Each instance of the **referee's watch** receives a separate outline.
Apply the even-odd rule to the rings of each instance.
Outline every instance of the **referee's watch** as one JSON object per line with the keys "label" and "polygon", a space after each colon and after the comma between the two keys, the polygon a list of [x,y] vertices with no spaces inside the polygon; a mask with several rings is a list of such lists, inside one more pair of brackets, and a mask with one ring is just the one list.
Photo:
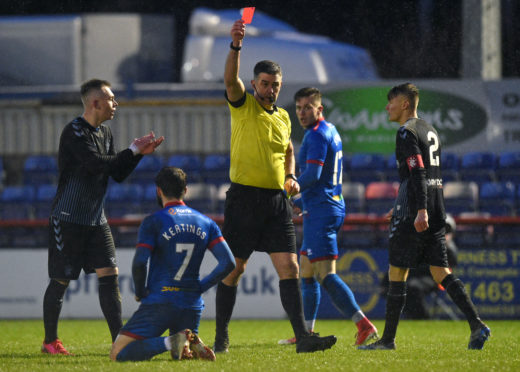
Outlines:
{"label": "referee's watch", "polygon": [[231,41],[230,46],[231,49],[238,52],[239,51],[240,51],[242,47],[240,46],[235,46],[233,45],[233,41]]}
{"label": "referee's watch", "polygon": [[285,180],[287,180],[289,178],[294,179],[292,180],[297,181],[297,177],[293,174],[292,173],[285,175]]}

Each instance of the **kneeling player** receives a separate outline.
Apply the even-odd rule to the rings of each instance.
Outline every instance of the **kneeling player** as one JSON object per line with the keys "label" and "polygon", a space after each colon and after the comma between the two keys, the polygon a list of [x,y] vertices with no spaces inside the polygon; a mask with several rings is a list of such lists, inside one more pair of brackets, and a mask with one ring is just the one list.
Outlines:
{"label": "kneeling player", "polygon": [[[196,358],[215,361],[215,355],[211,349],[203,344],[197,334],[202,311],[204,304],[201,294],[217,283],[232,271],[235,266],[234,258],[216,223],[209,218],[186,206],[182,200],[186,192],[186,175],[181,169],[173,167],[165,167],[156,175],[157,196],[162,209],[144,219],[139,230],[137,249],[134,258],[132,268],[136,299],[141,305],[121,330],[112,347],[110,358],[117,361],[138,361],[150,359],[154,356],[169,350],[173,359]],[[199,280],[199,269],[207,248],[217,258],[218,264],[210,274]],[[160,337],[167,330],[171,333],[169,337]],[[150,259],[149,269],[147,263]]]}

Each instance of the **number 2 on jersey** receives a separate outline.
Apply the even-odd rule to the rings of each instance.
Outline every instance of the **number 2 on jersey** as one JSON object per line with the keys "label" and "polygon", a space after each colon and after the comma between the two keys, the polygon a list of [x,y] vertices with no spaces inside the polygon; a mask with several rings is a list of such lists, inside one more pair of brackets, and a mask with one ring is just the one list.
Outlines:
{"label": "number 2 on jersey", "polygon": [[436,153],[439,147],[439,143],[437,135],[434,132],[430,131],[427,134],[427,138],[428,140],[431,144],[429,148],[430,164],[430,166],[438,166],[440,165],[438,153]]}
{"label": "number 2 on jersey", "polygon": [[192,256],[194,250],[195,244],[191,243],[177,243],[176,246],[176,252],[179,253],[186,251],[186,255],[184,259],[182,264],[174,277],[174,280],[179,281],[182,277],[187,267]]}

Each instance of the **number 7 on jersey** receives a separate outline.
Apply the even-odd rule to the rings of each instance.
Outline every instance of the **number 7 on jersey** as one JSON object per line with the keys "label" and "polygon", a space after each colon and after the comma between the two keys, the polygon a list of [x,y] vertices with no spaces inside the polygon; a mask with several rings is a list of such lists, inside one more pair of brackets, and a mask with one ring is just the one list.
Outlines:
{"label": "number 7 on jersey", "polygon": [[195,245],[194,243],[177,243],[176,246],[176,253],[181,253],[185,251],[186,252],[186,256],[185,256],[183,261],[175,276],[174,275],[174,280],[179,281],[180,281],[188,265],[193,253]]}

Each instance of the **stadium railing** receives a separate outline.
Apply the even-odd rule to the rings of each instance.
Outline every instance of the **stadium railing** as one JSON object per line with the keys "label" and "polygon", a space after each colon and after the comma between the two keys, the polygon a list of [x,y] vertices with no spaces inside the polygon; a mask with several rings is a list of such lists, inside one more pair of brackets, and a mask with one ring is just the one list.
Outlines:
{"label": "stadium railing", "polygon": [[[340,246],[347,248],[378,248],[384,248],[387,243],[387,228],[388,222],[385,217],[358,214],[346,217],[338,239]],[[492,249],[496,246],[511,247],[520,247],[520,217],[502,216],[455,216],[458,229],[463,230],[467,227],[480,227],[489,234],[489,239],[483,240],[482,247]],[[0,220],[0,248],[45,248],[47,244],[46,238],[48,219],[5,220]],[[129,218],[113,218],[108,220],[118,247],[133,247],[134,243],[137,238],[137,232],[135,228],[139,226],[144,216],[133,216]],[[222,214],[209,215],[217,224],[222,225],[224,218]],[[297,228],[297,233],[301,235],[302,218],[297,216],[294,220]],[[124,238],[119,239],[118,231],[126,231]]]}

